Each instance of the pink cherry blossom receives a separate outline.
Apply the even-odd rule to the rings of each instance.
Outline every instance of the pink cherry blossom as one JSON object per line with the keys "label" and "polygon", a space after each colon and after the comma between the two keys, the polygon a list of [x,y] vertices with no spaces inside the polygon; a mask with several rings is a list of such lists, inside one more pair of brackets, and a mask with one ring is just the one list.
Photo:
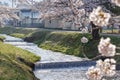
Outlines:
{"label": "pink cherry blossom", "polygon": [[105,57],[110,56],[114,56],[116,52],[116,46],[110,43],[110,38],[104,39],[102,37],[99,43],[98,48],[99,54],[100,52],[102,56],[107,56]]}

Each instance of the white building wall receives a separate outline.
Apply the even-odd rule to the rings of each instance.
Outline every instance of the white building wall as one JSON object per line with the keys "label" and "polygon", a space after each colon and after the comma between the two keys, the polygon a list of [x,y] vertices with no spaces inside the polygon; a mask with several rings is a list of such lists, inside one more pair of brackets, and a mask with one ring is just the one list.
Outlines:
{"label": "white building wall", "polygon": [[56,19],[52,20],[51,21],[49,20],[45,20],[45,28],[62,28],[60,25],[60,20]]}

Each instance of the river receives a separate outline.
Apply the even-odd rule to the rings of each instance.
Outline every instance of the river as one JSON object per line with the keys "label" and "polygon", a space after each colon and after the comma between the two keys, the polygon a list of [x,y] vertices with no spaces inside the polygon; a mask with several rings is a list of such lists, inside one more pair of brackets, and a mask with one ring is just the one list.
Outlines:
{"label": "river", "polygon": [[[35,68],[34,72],[35,76],[41,80],[88,80],[85,73],[88,68],[88,67],[96,65],[95,64],[94,60],[93,62],[91,61],[89,61],[85,60],[87,59],[82,58],[69,55],[66,55],[62,53],[58,52],[54,52],[49,50],[45,50],[41,48],[39,48],[36,44],[32,43],[29,43],[22,40],[23,39],[13,37],[8,35],[2,34],[1,35],[6,37],[6,40],[4,41],[6,44],[10,44],[20,48],[24,49],[33,53],[36,55],[41,56],[41,60],[35,63]],[[120,80],[120,75],[118,74],[116,74],[115,79],[114,78],[108,79],[110,80]]]}

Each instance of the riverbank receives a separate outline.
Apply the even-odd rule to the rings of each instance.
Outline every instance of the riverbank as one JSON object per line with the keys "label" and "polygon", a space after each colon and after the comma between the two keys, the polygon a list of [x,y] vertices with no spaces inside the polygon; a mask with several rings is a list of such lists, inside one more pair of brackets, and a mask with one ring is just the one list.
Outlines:
{"label": "riverbank", "polygon": [[[51,50],[46,50],[42,49],[35,45],[31,43],[26,42],[18,38],[13,37],[8,35],[4,35],[6,38],[5,43],[11,44],[21,48],[29,51],[37,55],[40,55],[41,57],[41,61],[39,61],[35,64],[35,68],[34,72],[35,76],[41,80],[52,80],[54,79],[59,80],[63,79],[76,80],[87,80],[85,74],[81,75],[81,71],[82,73],[84,70],[84,74],[88,68],[89,67],[95,65],[95,64],[94,60],[93,62],[89,61],[84,61],[85,59],[78,57],[67,55],[57,52],[49,51]],[[115,77],[112,78],[118,80],[119,80],[119,76],[115,76]],[[119,71],[118,70],[116,75],[119,75]],[[78,76],[80,77],[77,77]]]}
{"label": "riverbank", "polygon": [[[27,51],[13,46],[8,44],[4,44],[4,43],[0,41],[0,80],[37,80],[37,79],[34,75],[32,71],[32,65],[35,65],[33,64],[41,58],[37,56],[32,53]],[[3,37],[2,38],[3,40]]]}
{"label": "riverbank", "polygon": [[[26,42],[19,38],[17,38],[7,35],[4,34],[3,36],[7,39],[3,42],[9,44],[10,44],[23,49],[31,52],[39,56],[41,56],[41,60],[36,63],[35,64],[34,73],[37,78],[41,80],[43,80],[43,78],[45,78],[47,80],[51,80],[55,79],[53,77],[51,78],[47,78],[47,75],[46,77],[40,77],[40,76],[45,74],[41,74],[40,71],[40,70],[44,68],[44,69],[49,68],[55,68],[53,69],[57,68],[57,66],[60,68],[62,68],[66,70],[64,67],[68,68],[72,67],[74,68],[75,66],[80,68],[80,65],[82,68],[82,66],[87,64],[87,66],[90,66],[95,64],[95,62],[91,63],[93,62],[86,63],[86,62],[84,63],[80,61],[86,60],[86,59],[78,57],[77,57],[70,55],[66,55],[58,52],[54,52],[49,50],[45,50],[41,48],[40,48],[36,45],[35,44]],[[60,75],[57,75],[58,77],[62,76],[58,73],[60,72],[57,73]],[[20,57],[19,59],[21,60]]]}
{"label": "riverbank", "polygon": [[[81,57],[83,57],[82,52],[82,44],[80,40],[83,36],[86,36],[89,40],[91,39],[91,35],[89,34],[81,34],[77,31],[78,32],[72,31],[59,31],[49,30],[45,30],[41,29],[43,30],[37,29],[39,30],[35,29],[17,28],[6,27],[4,28],[0,28],[0,32],[3,34],[7,34],[15,37],[22,38],[26,41],[30,42],[34,42],[35,43],[41,48],[54,51],[59,52],[65,53],[66,54],[73,55]],[[85,45],[85,50],[86,52],[84,53],[89,52],[90,52],[88,55],[90,57],[96,56],[97,51],[94,50],[95,46],[96,47],[98,46],[96,45],[92,47],[94,49],[90,49],[89,46],[91,47],[92,44],[90,43],[86,46]],[[93,41],[92,43],[96,43],[98,41]],[[91,53],[93,53],[93,50],[95,54],[90,54]]]}
{"label": "riverbank", "polygon": [[[91,34],[81,34],[81,33],[77,31],[78,32],[72,31],[65,31],[47,30],[35,29],[19,28],[14,28],[9,27],[5,28],[0,28],[1,33],[5,33],[15,37],[19,37],[24,39],[25,41],[32,42],[36,43],[39,47],[45,49],[54,51],[59,52],[61,52],[65,54],[73,55],[81,57],[83,57],[82,52],[83,54],[83,48],[82,50],[83,45],[80,40],[83,36],[87,37],[89,40],[89,42],[88,43],[84,45],[84,52],[89,58],[96,57],[94,56],[98,55],[97,46],[99,42],[99,40],[92,40],[91,38]],[[120,37],[114,36],[108,36],[111,38],[111,42],[117,46],[120,47]],[[117,50],[117,53],[120,53],[120,50]],[[101,34],[101,37],[109,37],[107,36],[102,36]],[[7,30],[7,33],[4,31]]]}

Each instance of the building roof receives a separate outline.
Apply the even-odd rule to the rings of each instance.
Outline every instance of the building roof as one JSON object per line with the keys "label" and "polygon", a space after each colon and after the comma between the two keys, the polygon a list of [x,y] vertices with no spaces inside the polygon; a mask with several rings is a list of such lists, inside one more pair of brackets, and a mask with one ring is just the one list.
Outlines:
{"label": "building roof", "polygon": [[29,5],[25,4],[18,4],[16,8],[21,9],[19,10],[24,9],[31,9],[33,8]]}

